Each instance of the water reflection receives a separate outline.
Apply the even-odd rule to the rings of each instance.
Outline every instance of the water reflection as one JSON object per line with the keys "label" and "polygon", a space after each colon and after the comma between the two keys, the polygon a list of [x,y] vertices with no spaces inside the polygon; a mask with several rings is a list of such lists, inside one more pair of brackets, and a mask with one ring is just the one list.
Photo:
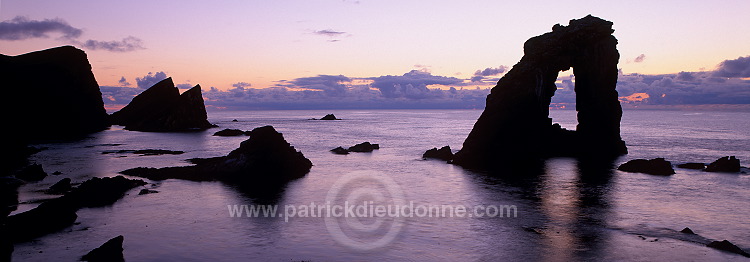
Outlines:
{"label": "water reflection", "polygon": [[[480,229],[494,231],[485,234],[493,240],[490,249],[497,249],[487,253],[483,259],[493,260],[502,257],[514,257],[526,260],[565,261],[587,260],[604,256],[609,244],[609,235],[606,224],[611,214],[611,202],[610,193],[613,182],[613,159],[589,159],[554,158],[537,163],[525,163],[521,165],[515,165],[504,171],[495,171],[484,173],[467,172],[473,179],[478,195],[486,202],[517,205],[519,212],[518,219],[482,220],[488,224]],[[502,235],[498,232],[510,232]]]}

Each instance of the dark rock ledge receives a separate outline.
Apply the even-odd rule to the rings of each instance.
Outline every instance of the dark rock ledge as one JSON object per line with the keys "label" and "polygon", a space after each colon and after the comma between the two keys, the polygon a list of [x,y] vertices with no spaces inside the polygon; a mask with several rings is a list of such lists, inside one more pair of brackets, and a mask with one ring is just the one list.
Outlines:
{"label": "dark rock ledge", "polygon": [[249,138],[241,143],[240,147],[230,152],[227,156],[208,158],[190,159],[192,166],[157,168],[140,167],[121,171],[122,174],[147,178],[155,180],[161,180],[175,178],[196,181],[221,181],[246,185],[254,185],[259,186],[284,184],[285,182],[305,176],[312,167],[312,162],[292,146],[271,126],[258,127],[249,132]]}

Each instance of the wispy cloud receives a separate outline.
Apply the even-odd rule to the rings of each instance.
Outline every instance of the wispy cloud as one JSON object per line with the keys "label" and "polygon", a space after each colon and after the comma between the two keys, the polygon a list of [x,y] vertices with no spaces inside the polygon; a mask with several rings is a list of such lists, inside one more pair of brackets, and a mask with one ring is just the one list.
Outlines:
{"label": "wispy cloud", "polygon": [[15,18],[0,22],[0,39],[5,40],[14,41],[35,38],[48,38],[52,34],[56,33],[61,35],[61,38],[70,39],[78,38],[83,32],[81,29],[73,27],[63,20],[59,18],[39,20],[32,20],[22,16],[16,16]]}
{"label": "wispy cloud", "polygon": [[636,57],[636,58],[632,61],[636,63],[640,63],[644,61],[645,61],[646,57],[645,54],[640,54],[640,55]]}
{"label": "wispy cloud", "polygon": [[498,66],[500,67],[492,68],[493,67],[477,70],[470,79],[471,82],[481,82],[489,76],[496,76],[501,74],[507,71],[508,67],[506,66]]}
{"label": "wispy cloud", "polygon": [[335,31],[330,29],[324,29],[326,30],[321,30],[313,31],[314,34],[325,36],[332,37],[340,36],[346,34],[346,32],[339,31]]}
{"label": "wispy cloud", "polygon": [[144,49],[143,42],[141,39],[131,36],[129,36],[119,41],[108,41],[88,40],[80,44],[84,48],[92,50],[105,50],[115,52],[129,52]]}
{"label": "wispy cloud", "polygon": [[56,34],[60,34],[59,40],[74,44],[86,49],[93,50],[103,50],[115,52],[129,52],[144,49],[143,41],[136,37],[130,36],[118,41],[104,41],[91,39],[83,41],[79,40],[83,33],[83,30],[72,26],[62,19],[58,18],[53,19],[35,20],[30,19],[24,16],[18,16],[12,19],[0,22],[0,40],[13,41],[17,41],[38,38],[48,38],[52,35]]}

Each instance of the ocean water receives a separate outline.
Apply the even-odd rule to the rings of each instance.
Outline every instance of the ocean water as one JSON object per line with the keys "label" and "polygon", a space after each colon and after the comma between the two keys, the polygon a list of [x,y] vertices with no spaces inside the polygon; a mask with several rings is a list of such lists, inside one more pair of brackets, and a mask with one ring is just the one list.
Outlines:
{"label": "ocean water", "polygon": [[[37,145],[48,148],[30,158],[50,173],[58,170],[63,174],[21,187],[19,212],[34,208],[41,200],[52,197],[39,192],[66,176],[79,183],[90,177],[114,176],[127,168],[187,165],[186,158],[221,156],[236,148],[247,137],[216,137],[211,134],[226,127],[247,130],[272,124],[290,143],[314,163],[312,170],[303,178],[291,182],[274,196],[259,196],[220,182],[196,182],[177,180],[153,181],[148,187],[160,193],[139,195],[136,188],[110,207],[80,209],[76,226],[15,246],[14,261],[72,261],[115,236],[124,235],[124,255],[127,261],[514,261],[680,260],[685,261],[747,260],[741,256],[707,248],[701,242],[726,239],[750,252],[750,175],[703,172],[676,168],[676,175],[665,177],[600,168],[569,158],[554,158],[528,173],[516,174],[520,179],[500,178],[470,171],[435,160],[423,160],[420,155],[429,148],[449,145],[457,151],[482,110],[300,110],[296,111],[233,111],[209,112],[209,121],[221,127],[196,133],[152,133],[128,131],[116,126],[79,141]],[[750,112],[625,111],[622,122],[622,135],[631,153],[618,159],[615,165],[634,158],[663,157],[673,162],[709,162],[726,155],[738,156],[746,167],[750,161]],[[298,217],[233,217],[230,213],[232,205],[279,205],[279,213],[340,202],[365,203],[486,208],[485,216],[417,216],[345,218],[316,216]],[[331,154],[329,150],[340,145],[346,147],[365,141],[381,144],[373,153]],[[141,156],[125,153],[102,154],[111,150],[162,149],[186,151],[180,155]],[[568,128],[576,127],[575,110],[552,110],[553,120]],[[516,213],[491,217],[489,207],[506,207]],[[339,121],[314,121],[328,113],[335,113]],[[676,232],[688,226],[702,238]]]}

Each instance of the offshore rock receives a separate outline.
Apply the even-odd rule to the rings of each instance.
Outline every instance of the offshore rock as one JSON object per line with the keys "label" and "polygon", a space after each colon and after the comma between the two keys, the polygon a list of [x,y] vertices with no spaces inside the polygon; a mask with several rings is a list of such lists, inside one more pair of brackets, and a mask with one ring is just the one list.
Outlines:
{"label": "offshore rock", "polygon": [[337,118],[335,118],[337,117],[333,114],[327,114],[327,115],[320,119],[321,120],[341,120]]}
{"label": "offshore rock", "polygon": [[668,176],[669,175],[676,174],[670,162],[665,160],[664,158],[656,158],[649,160],[641,159],[637,159],[631,160],[619,166],[617,169],[621,171],[630,172],[644,173],[654,175]]}
{"label": "offshore rock", "polygon": [[239,148],[235,149],[226,156],[202,159],[190,159],[194,166],[158,168],[149,168],[141,167],[127,170],[120,172],[123,174],[143,177],[155,180],[174,178],[198,181],[211,181],[216,180],[251,186],[279,185],[306,175],[312,167],[312,163],[284,139],[282,134],[277,132],[272,126],[258,127],[249,132],[249,138],[241,143]]}
{"label": "offshore rock", "polygon": [[438,159],[446,161],[449,161],[453,159],[454,155],[451,150],[449,146],[445,146],[439,149],[435,148],[433,148],[428,150],[424,153],[422,157],[426,159],[427,158],[431,158]]}
{"label": "offshore rock", "polygon": [[[90,133],[106,129],[109,125],[99,86],[93,74],[85,52],[72,46],[64,46],[15,56],[0,55],[0,76],[5,97],[13,101],[1,103],[0,108],[4,114],[4,123],[12,124],[13,128],[5,128],[6,133],[12,138],[10,142],[20,145],[35,141],[78,138]],[[52,126],[54,131],[49,131]]]}
{"label": "offshore rock", "polygon": [[[486,107],[463,144],[463,148],[455,155],[453,163],[470,169],[487,169],[500,168],[503,163],[511,163],[519,159],[534,159],[558,156],[581,156],[614,157],[628,153],[620,134],[620,123],[622,112],[616,89],[619,54],[616,48],[617,40],[613,35],[612,22],[588,15],[584,18],[571,20],[568,26],[554,25],[551,32],[527,40],[524,45],[524,56],[506,75],[501,78],[486,99]],[[553,125],[549,113],[550,102],[557,88],[555,84],[559,72],[572,68],[575,75],[576,106],[578,122],[576,131],[565,130],[558,125]]]}
{"label": "offshore rock", "polygon": [[733,156],[726,156],[721,158],[720,158],[713,162],[708,165],[704,170],[708,172],[723,172],[736,173],[740,172],[740,160]]}
{"label": "offshore rock", "polygon": [[201,130],[216,127],[208,122],[200,85],[197,85],[182,94],[181,95],[170,77],[159,82],[137,96],[125,107],[110,116],[111,123],[124,126],[127,130],[164,132],[175,131],[180,131]]}
{"label": "offshore rock", "polygon": [[214,133],[213,136],[236,136],[249,135],[249,130],[248,132],[237,129],[224,129]]}
{"label": "offshore rock", "polygon": [[123,245],[124,237],[120,235],[116,237],[109,240],[103,244],[99,247],[94,249],[85,255],[81,257],[81,261],[87,261],[94,262],[101,261],[114,262],[125,261],[123,253],[124,250],[122,246]]}
{"label": "offshore rock", "polygon": [[345,155],[349,154],[349,150],[343,148],[343,147],[340,146],[330,150],[330,152],[335,153],[333,154]]}
{"label": "offshore rock", "polygon": [[364,143],[357,144],[348,148],[347,150],[351,152],[371,152],[374,150],[379,149],[379,144],[372,144],[369,142],[362,142]]}

